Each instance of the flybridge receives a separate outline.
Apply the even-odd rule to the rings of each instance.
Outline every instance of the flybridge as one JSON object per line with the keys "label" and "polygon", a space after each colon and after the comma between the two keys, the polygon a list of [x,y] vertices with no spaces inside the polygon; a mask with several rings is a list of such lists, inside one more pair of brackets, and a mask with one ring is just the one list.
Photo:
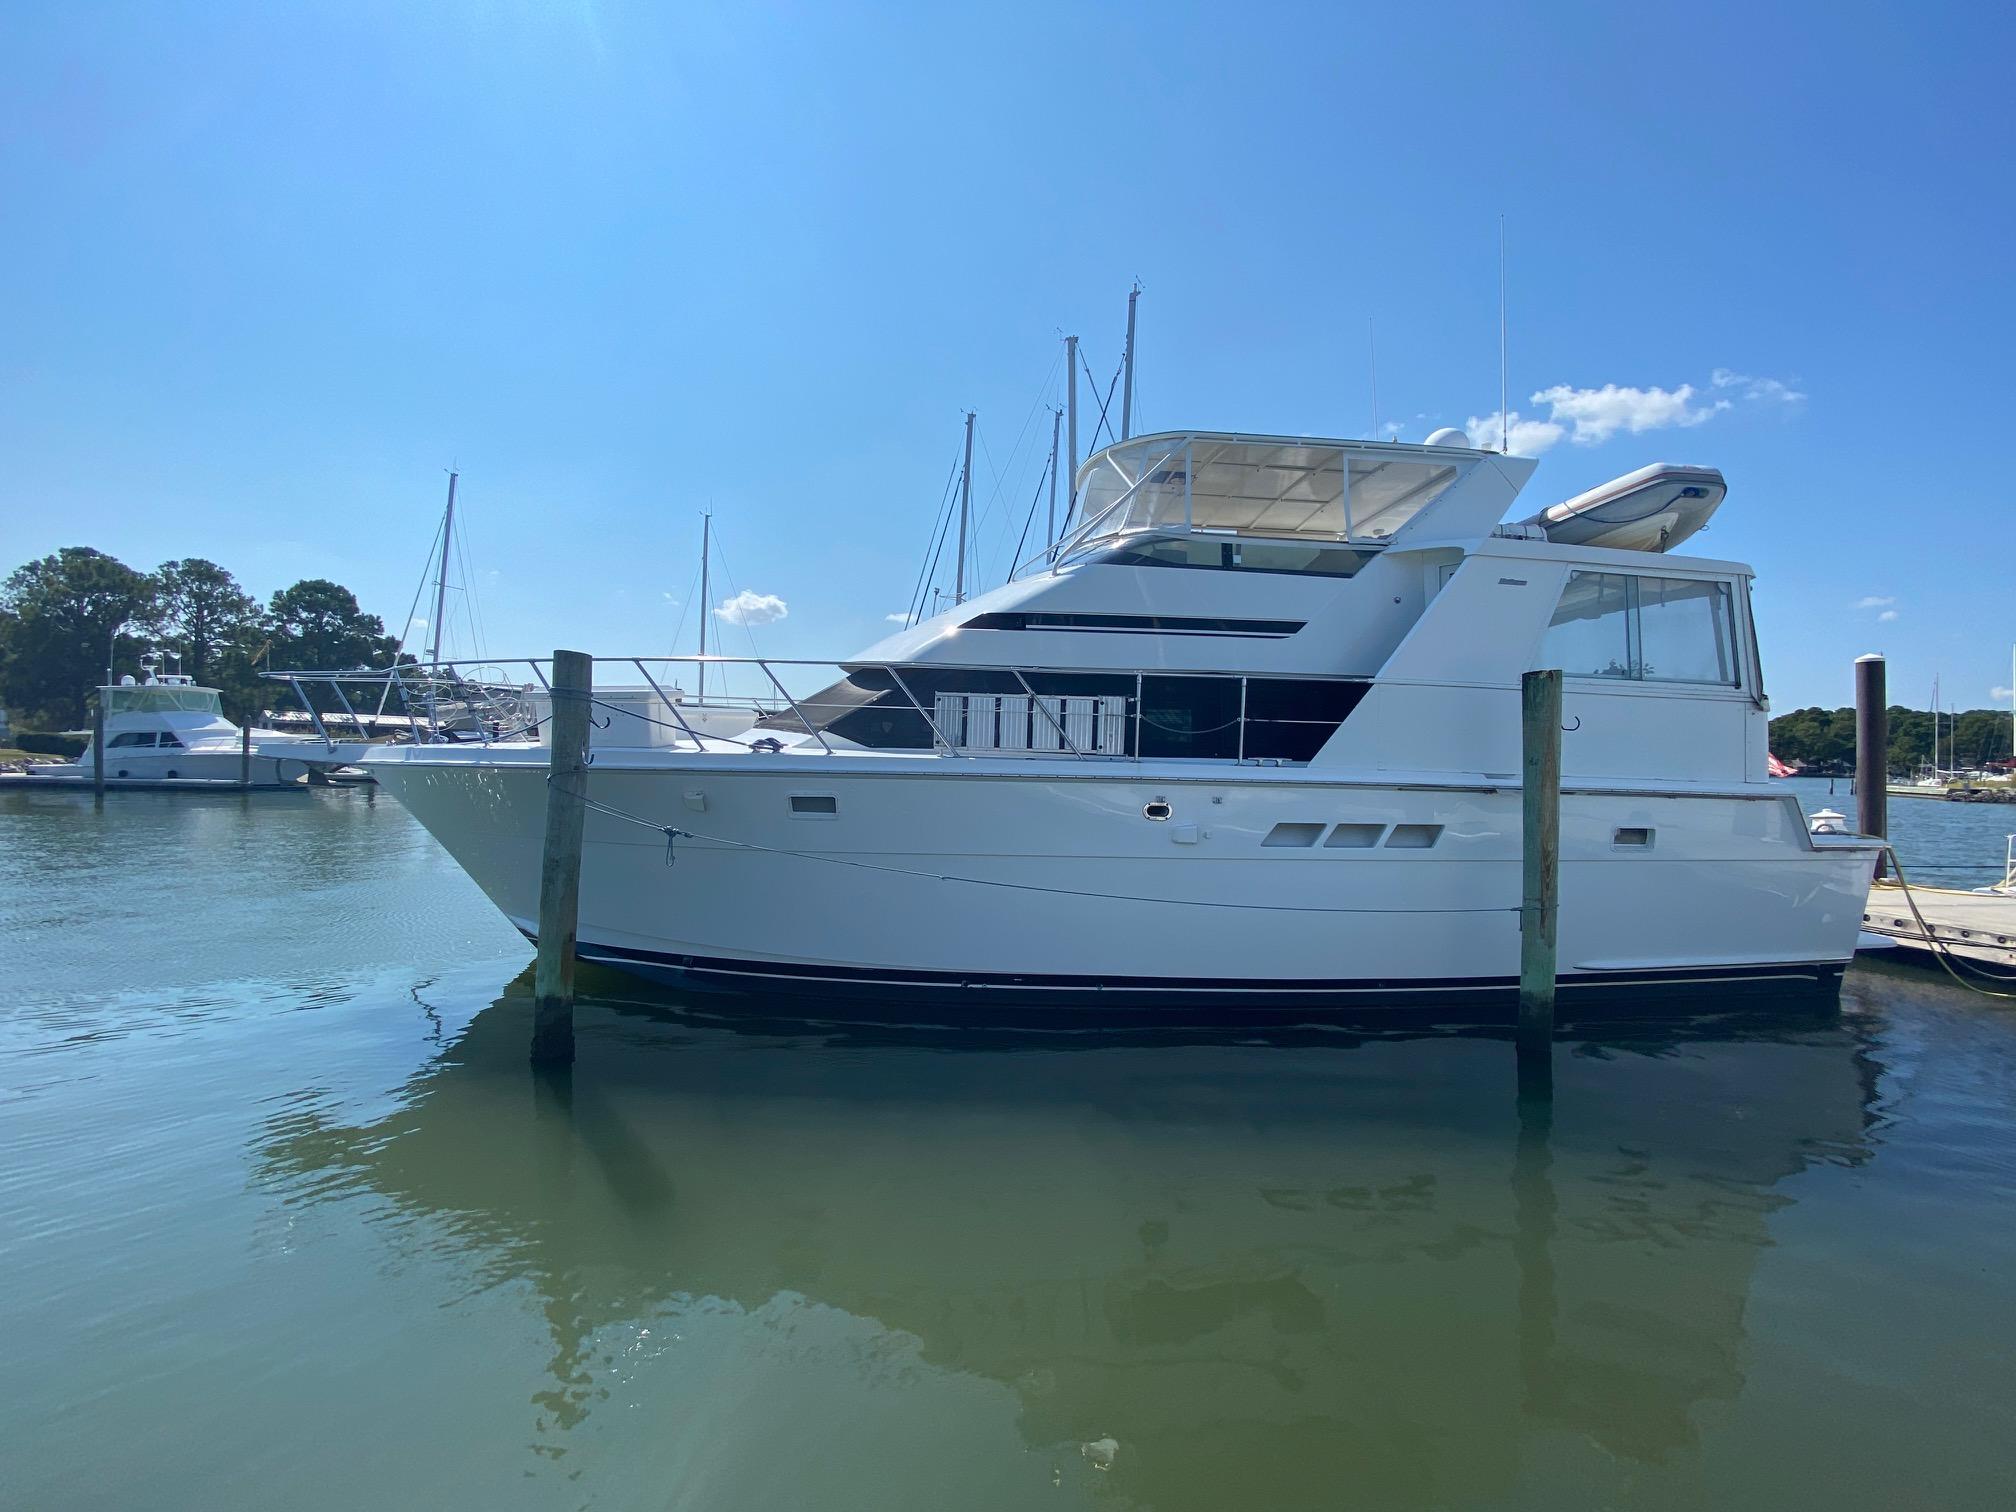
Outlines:
{"label": "flybridge", "polygon": [[1470,470],[1493,455],[1475,449],[1188,431],[1137,437],[1096,452],[1077,473],[1074,506],[1058,556],[1090,541],[1143,530],[1183,529],[1382,545]]}
{"label": "flybridge", "polygon": [[[1465,446],[1423,445],[1206,432],[1173,432],[1134,438],[1097,452],[1078,470],[1072,513],[1051,561],[1064,562],[1093,543],[1142,532],[1193,532],[1383,548],[1410,525],[1446,537],[1488,533],[1534,466],[1532,461]],[[1629,474],[1521,521],[1557,543],[1667,551],[1704,526],[1726,494],[1726,483],[1715,469],[1659,464]]]}

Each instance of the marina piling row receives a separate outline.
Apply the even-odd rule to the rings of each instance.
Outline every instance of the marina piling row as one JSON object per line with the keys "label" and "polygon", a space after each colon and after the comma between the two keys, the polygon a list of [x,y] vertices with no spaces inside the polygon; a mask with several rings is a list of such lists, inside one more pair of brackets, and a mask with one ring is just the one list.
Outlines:
{"label": "marina piling row", "polygon": [[551,682],[550,757],[541,870],[531,1058],[535,1065],[567,1065],[575,1059],[572,1015],[575,995],[575,954],[585,807],[590,703],[593,687],[593,658],[582,652],[555,650]]}
{"label": "marina piling row", "polygon": [[[1880,653],[1858,656],[1854,665],[1856,724],[1855,761],[1855,790],[1857,802],[1857,826],[1860,834],[1887,837],[1888,732],[1886,660]],[[1885,867],[1879,858],[1876,875],[1882,877]]]}
{"label": "marina piling row", "polygon": [[1517,1042],[1519,1092],[1522,1099],[1550,1097],[1557,969],[1560,777],[1561,773],[1562,674],[1558,669],[1525,672],[1522,679],[1522,899],[1520,913],[1520,977]]}

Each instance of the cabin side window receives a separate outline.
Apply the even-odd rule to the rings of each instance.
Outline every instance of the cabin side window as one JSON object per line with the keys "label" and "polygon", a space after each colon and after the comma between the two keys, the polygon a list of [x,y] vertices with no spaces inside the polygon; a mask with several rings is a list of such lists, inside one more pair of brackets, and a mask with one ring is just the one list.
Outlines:
{"label": "cabin side window", "polygon": [[1319,543],[1242,538],[1214,532],[1199,532],[1177,536],[1133,538],[1103,551],[1091,559],[1096,564],[1353,577],[1377,552]]}
{"label": "cabin side window", "polygon": [[1542,644],[1538,665],[1559,668],[1568,676],[1736,686],[1738,682],[1733,605],[1728,584],[1717,581],[1576,570],[1570,574]]}

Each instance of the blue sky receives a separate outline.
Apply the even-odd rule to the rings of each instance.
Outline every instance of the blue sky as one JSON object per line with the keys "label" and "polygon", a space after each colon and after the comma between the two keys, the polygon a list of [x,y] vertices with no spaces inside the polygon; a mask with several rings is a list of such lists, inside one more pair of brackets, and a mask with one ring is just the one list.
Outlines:
{"label": "blue sky", "polygon": [[2008,683],[2015,626],[2003,443],[2012,404],[2012,108],[2005,74],[2016,26],[2000,8],[1481,6],[1086,6],[531,4],[104,5],[0,10],[0,568],[68,544],[94,544],[144,568],[175,555],[211,556],[263,595],[301,576],[335,576],[395,626],[404,618],[455,462],[482,643],[452,614],[451,650],[654,652],[691,648],[698,511],[714,508],[733,590],[782,600],[786,618],[725,631],[723,650],[825,658],[860,647],[906,605],[968,406],[980,412],[981,561],[998,572],[1036,483],[1064,330],[1110,375],[1132,279],[1143,284],[1137,425],[1362,435],[1372,426],[1366,327],[1376,321],[1380,412],[1411,438],[1497,410],[1497,217],[1509,225],[1512,406],[1543,451],[1534,508],[1655,459],[1722,466],[1732,494],[1699,551],[1752,561],[1775,705],[1847,702],[1854,654],[1887,651],[1897,699],[1982,705]]}

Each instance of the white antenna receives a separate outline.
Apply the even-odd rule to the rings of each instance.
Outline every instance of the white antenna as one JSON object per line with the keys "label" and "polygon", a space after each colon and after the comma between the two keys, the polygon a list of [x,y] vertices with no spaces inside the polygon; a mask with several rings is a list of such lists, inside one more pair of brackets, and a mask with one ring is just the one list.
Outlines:
{"label": "white antenna", "polygon": [[1380,440],[1379,410],[1377,394],[1376,350],[1376,336],[1373,318],[1368,316],[1368,356],[1370,369],[1371,409],[1372,427],[1371,438],[1375,441]]}
{"label": "white antenna", "polygon": [[1509,451],[1508,369],[1507,356],[1507,325],[1505,215],[1501,212],[1499,229],[1500,277],[1500,317],[1501,397],[1500,413],[1501,419],[1501,455]]}
{"label": "white antenna", "polygon": [[1141,286],[1137,277],[1133,284],[1128,297],[1127,331],[1123,359],[1125,377],[1123,386],[1121,436],[1122,441],[1131,438],[1134,390],[1136,310]]}
{"label": "white antenna", "polygon": [[708,646],[708,620],[712,610],[709,566],[711,554],[711,497],[710,510],[703,512],[703,542],[700,578],[700,594],[702,605],[699,617],[699,660],[697,670],[697,700],[704,704],[706,696],[706,678]]}

